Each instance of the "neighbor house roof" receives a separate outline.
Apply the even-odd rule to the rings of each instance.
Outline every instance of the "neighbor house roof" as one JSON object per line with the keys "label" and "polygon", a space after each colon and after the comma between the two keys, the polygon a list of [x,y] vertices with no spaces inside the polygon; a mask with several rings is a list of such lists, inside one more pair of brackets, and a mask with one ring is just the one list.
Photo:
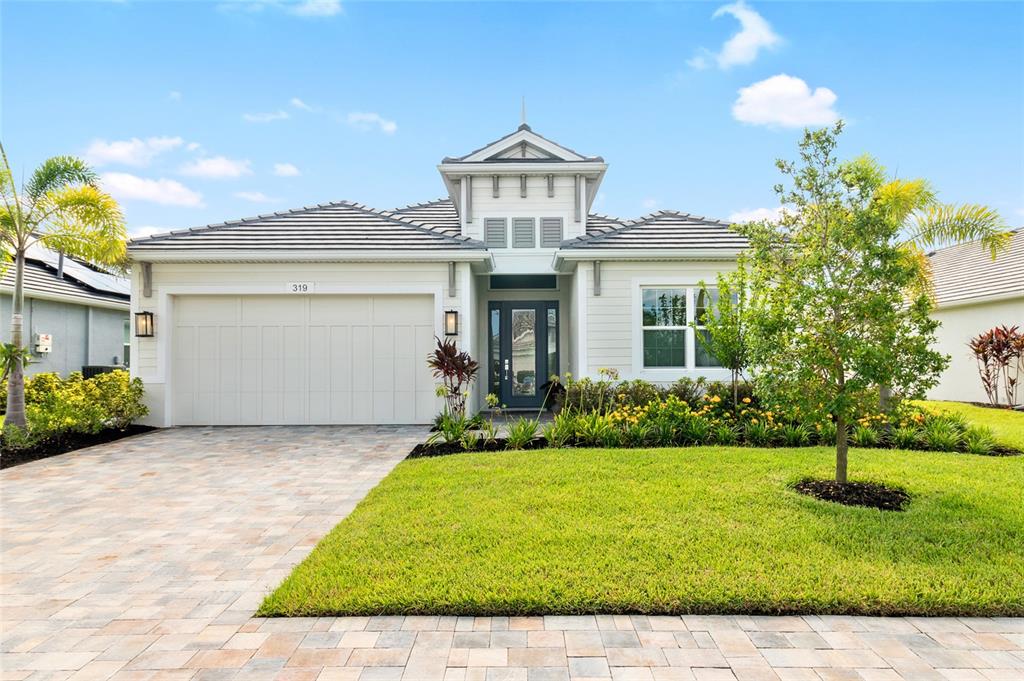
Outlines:
{"label": "neighbor house roof", "polygon": [[1008,249],[1002,252],[993,260],[990,251],[977,242],[959,245],[941,249],[929,253],[933,277],[936,301],[939,306],[969,302],[975,299],[984,299],[1000,297],[1024,297],[1024,228],[1019,228],[1011,231],[1011,240]]}
{"label": "neighbor house roof", "polygon": [[342,201],[144,237],[134,239],[129,245],[129,252],[225,250],[246,250],[387,251],[475,250],[485,248],[481,242],[423,222],[407,219],[395,212],[372,209],[360,204]]}
{"label": "neighbor house roof", "polygon": [[[85,305],[97,305],[129,309],[130,283],[126,278],[103,272],[65,256],[62,276],[58,277],[58,265],[59,255],[37,246],[30,249],[26,257],[24,275],[24,290],[27,297],[53,299]],[[0,290],[6,293],[13,293],[16,272],[14,263],[8,263],[0,283]]]}
{"label": "neighbor house roof", "polygon": [[563,241],[561,249],[615,250],[630,249],[642,250],[661,249],[719,249],[733,251],[747,248],[747,239],[732,229],[729,223],[669,210],[663,210],[632,220],[622,220],[600,215],[588,217],[587,233],[583,236]]}
{"label": "neighbor house roof", "polygon": [[413,204],[390,211],[404,220],[453,236],[458,236],[461,232],[461,223],[460,218],[451,199],[445,198],[428,202]]}

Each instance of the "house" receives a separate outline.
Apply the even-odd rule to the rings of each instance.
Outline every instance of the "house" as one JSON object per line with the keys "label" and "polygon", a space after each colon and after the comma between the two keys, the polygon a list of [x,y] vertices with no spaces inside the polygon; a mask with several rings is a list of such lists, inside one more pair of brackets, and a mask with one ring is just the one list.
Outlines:
{"label": "house", "polygon": [[[53,371],[65,376],[86,366],[127,365],[129,356],[129,308],[130,284],[127,278],[114,275],[73,259],[50,251],[37,245],[28,250],[24,273],[24,342],[32,352],[33,362],[26,369],[27,375]],[[0,284],[0,342],[10,343],[10,320],[16,267],[8,263]]]}
{"label": "house", "polygon": [[930,399],[976,402],[987,402],[980,380],[976,361],[968,346],[969,341],[983,332],[1000,325],[1024,327],[1024,229],[1013,230],[1009,248],[993,260],[990,253],[976,242],[937,250],[929,254],[933,275],[937,307],[932,316],[942,323],[937,332],[937,349],[951,357],[950,365],[940,377],[940,382],[928,393]]}
{"label": "house", "polygon": [[342,201],[137,239],[131,242],[133,311],[143,328],[132,339],[133,373],[145,380],[151,425],[218,424],[350,424],[428,423],[441,408],[426,360],[436,337],[452,337],[483,366],[470,404],[481,408],[489,391],[510,408],[535,409],[545,400],[542,386],[553,373],[595,377],[603,367],[619,370],[621,377],[670,382],[684,376],[729,377],[695,342],[697,330],[688,326],[704,303],[698,284],[734,267],[736,255],[747,243],[725,223],[666,209],[630,221],[590,213],[608,166],[601,157],[584,155],[543,137],[524,124],[510,134],[465,155],[444,158],[437,167],[448,197],[386,211]]}

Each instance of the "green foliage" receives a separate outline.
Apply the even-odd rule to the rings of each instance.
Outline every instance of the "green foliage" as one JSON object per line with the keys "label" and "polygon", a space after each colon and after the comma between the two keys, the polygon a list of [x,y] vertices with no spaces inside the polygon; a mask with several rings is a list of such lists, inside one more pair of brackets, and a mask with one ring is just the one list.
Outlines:
{"label": "green foliage", "polygon": [[[107,429],[124,429],[149,412],[142,402],[144,388],[140,378],[132,379],[127,371],[119,370],[86,379],[77,371],[64,380],[56,373],[40,373],[25,382],[25,395],[28,429],[19,429],[33,444],[48,439],[57,439],[69,433],[94,434]],[[5,430],[5,447],[12,446],[17,439],[8,440]]]}
{"label": "green foliage", "polygon": [[665,392],[665,397],[670,395],[675,397],[681,401],[696,405],[713,384],[709,385],[705,378],[702,376],[695,378],[683,377],[674,382]]}
{"label": "green foliage", "polygon": [[606,442],[612,440],[615,429],[614,421],[606,415],[594,411],[577,415],[575,422],[577,439],[581,445],[592,446],[601,446]]}
{"label": "green foliage", "polygon": [[890,438],[893,446],[899,449],[917,449],[921,447],[922,439],[922,434],[919,428],[912,426],[902,426],[893,428],[890,434]]}
{"label": "green foliage", "polygon": [[724,446],[737,444],[739,437],[735,427],[727,423],[722,423],[714,426],[711,436],[711,443]]}
{"label": "green foliage", "polygon": [[466,352],[460,351],[453,339],[442,339],[435,337],[436,347],[428,356],[427,363],[435,378],[441,379],[442,383],[438,387],[438,394],[445,399],[447,413],[461,417],[465,416],[465,407],[470,388],[479,370],[479,364]]}
{"label": "green foliage", "polygon": [[554,416],[553,420],[543,428],[542,435],[545,439],[549,447],[556,448],[561,448],[571,443],[574,439],[576,435],[576,416],[568,411],[563,411]]}
{"label": "green foliage", "polygon": [[468,432],[473,429],[473,420],[462,413],[453,413],[446,409],[436,420],[435,426],[437,430],[426,440],[429,445],[441,442],[448,443],[463,442]]}
{"label": "green foliage", "polygon": [[507,448],[513,450],[522,449],[532,442],[536,436],[538,428],[538,421],[521,417],[508,424],[508,430],[506,442]]}
{"label": "green foliage", "polygon": [[565,392],[562,396],[563,408],[576,413],[597,412],[604,413],[614,408],[614,387],[611,382],[603,380],[594,381],[589,378],[584,378],[580,380],[573,380],[569,377],[565,385]]}
{"label": "green foliage", "polygon": [[654,384],[640,379],[631,381],[625,381],[617,385],[614,390],[615,395],[614,406],[643,406],[661,399],[664,391]]}
{"label": "green foliage", "polygon": [[22,367],[28,367],[33,361],[32,354],[28,347],[18,347],[11,343],[2,343],[0,346],[0,381],[4,382],[5,389],[2,398],[4,406],[6,403],[6,381],[7,377],[18,361]]}
{"label": "green foliage", "polygon": [[850,434],[850,443],[855,446],[860,447],[876,447],[880,441],[879,433],[872,427],[865,425],[857,425]]}
{"label": "green foliage", "polygon": [[807,425],[800,423],[792,423],[783,425],[780,431],[781,440],[786,446],[793,447],[805,446],[809,444],[811,439],[811,433],[810,429]]}
{"label": "green foliage", "polygon": [[760,420],[754,420],[746,424],[744,434],[746,440],[755,446],[767,446],[771,444],[773,439],[774,434],[771,427],[767,422]]}
{"label": "green foliage", "polygon": [[996,447],[996,443],[995,438],[991,430],[982,426],[973,426],[964,431],[962,438],[963,442],[964,451],[972,454],[987,455],[992,454]]}
{"label": "green foliage", "polygon": [[926,448],[941,451],[955,451],[961,446],[963,429],[953,420],[940,417],[935,417],[925,421],[922,431],[922,441]]}
{"label": "green foliage", "polygon": [[814,420],[833,419],[837,428],[836,480],[846,482],[846,434],[859,413],[859,397],[885,385],[899,396],[916,397],[932,386],[949,359],[931,349],[938,323],[930,318],[931,302],[924,294],[908,300],[905,295],[919,273],[917,265],[905,257],[901,244],[909,206],[916,206],[926,198],[923,183],[911,192],[890,192],[883,168],[867,156],[843,163],[834,155],[842,123],[831,129],[806,130],[800,146],[801,164],[779,161],[778,168],[792,182],[790,188],[776,187],[785,210],[779,222],[763,221],[739,226],[752,246],[742,259],[749,271],[749,298],[745,311],[750,365],[757,367],[757,389],[770,403],[792,405]]}

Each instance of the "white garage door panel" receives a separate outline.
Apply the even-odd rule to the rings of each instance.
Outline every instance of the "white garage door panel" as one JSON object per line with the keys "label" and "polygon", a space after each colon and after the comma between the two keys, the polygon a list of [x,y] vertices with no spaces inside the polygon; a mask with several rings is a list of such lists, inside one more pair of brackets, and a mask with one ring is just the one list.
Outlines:
{"label": "white garage door panel", "polygon": [[196,296],[176,298],[173,342],[173,422],[179,425],[425,423],[432,419],[437,407],[433,380],[424,361],[434,345],[434,308],[431,296]]}

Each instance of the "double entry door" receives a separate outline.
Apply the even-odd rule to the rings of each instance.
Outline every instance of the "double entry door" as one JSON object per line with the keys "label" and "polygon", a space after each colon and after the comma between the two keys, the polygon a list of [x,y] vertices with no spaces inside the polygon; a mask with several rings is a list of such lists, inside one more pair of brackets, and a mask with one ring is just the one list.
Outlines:
{"label": "double entry door", "polygon": [[549,377],[559,373],[558,338],[559,329],[558,318],[558,301],[491,301],[489,305],[489,391],[499,397],[501,403],[510,408],[539,408],[545,399]]}

